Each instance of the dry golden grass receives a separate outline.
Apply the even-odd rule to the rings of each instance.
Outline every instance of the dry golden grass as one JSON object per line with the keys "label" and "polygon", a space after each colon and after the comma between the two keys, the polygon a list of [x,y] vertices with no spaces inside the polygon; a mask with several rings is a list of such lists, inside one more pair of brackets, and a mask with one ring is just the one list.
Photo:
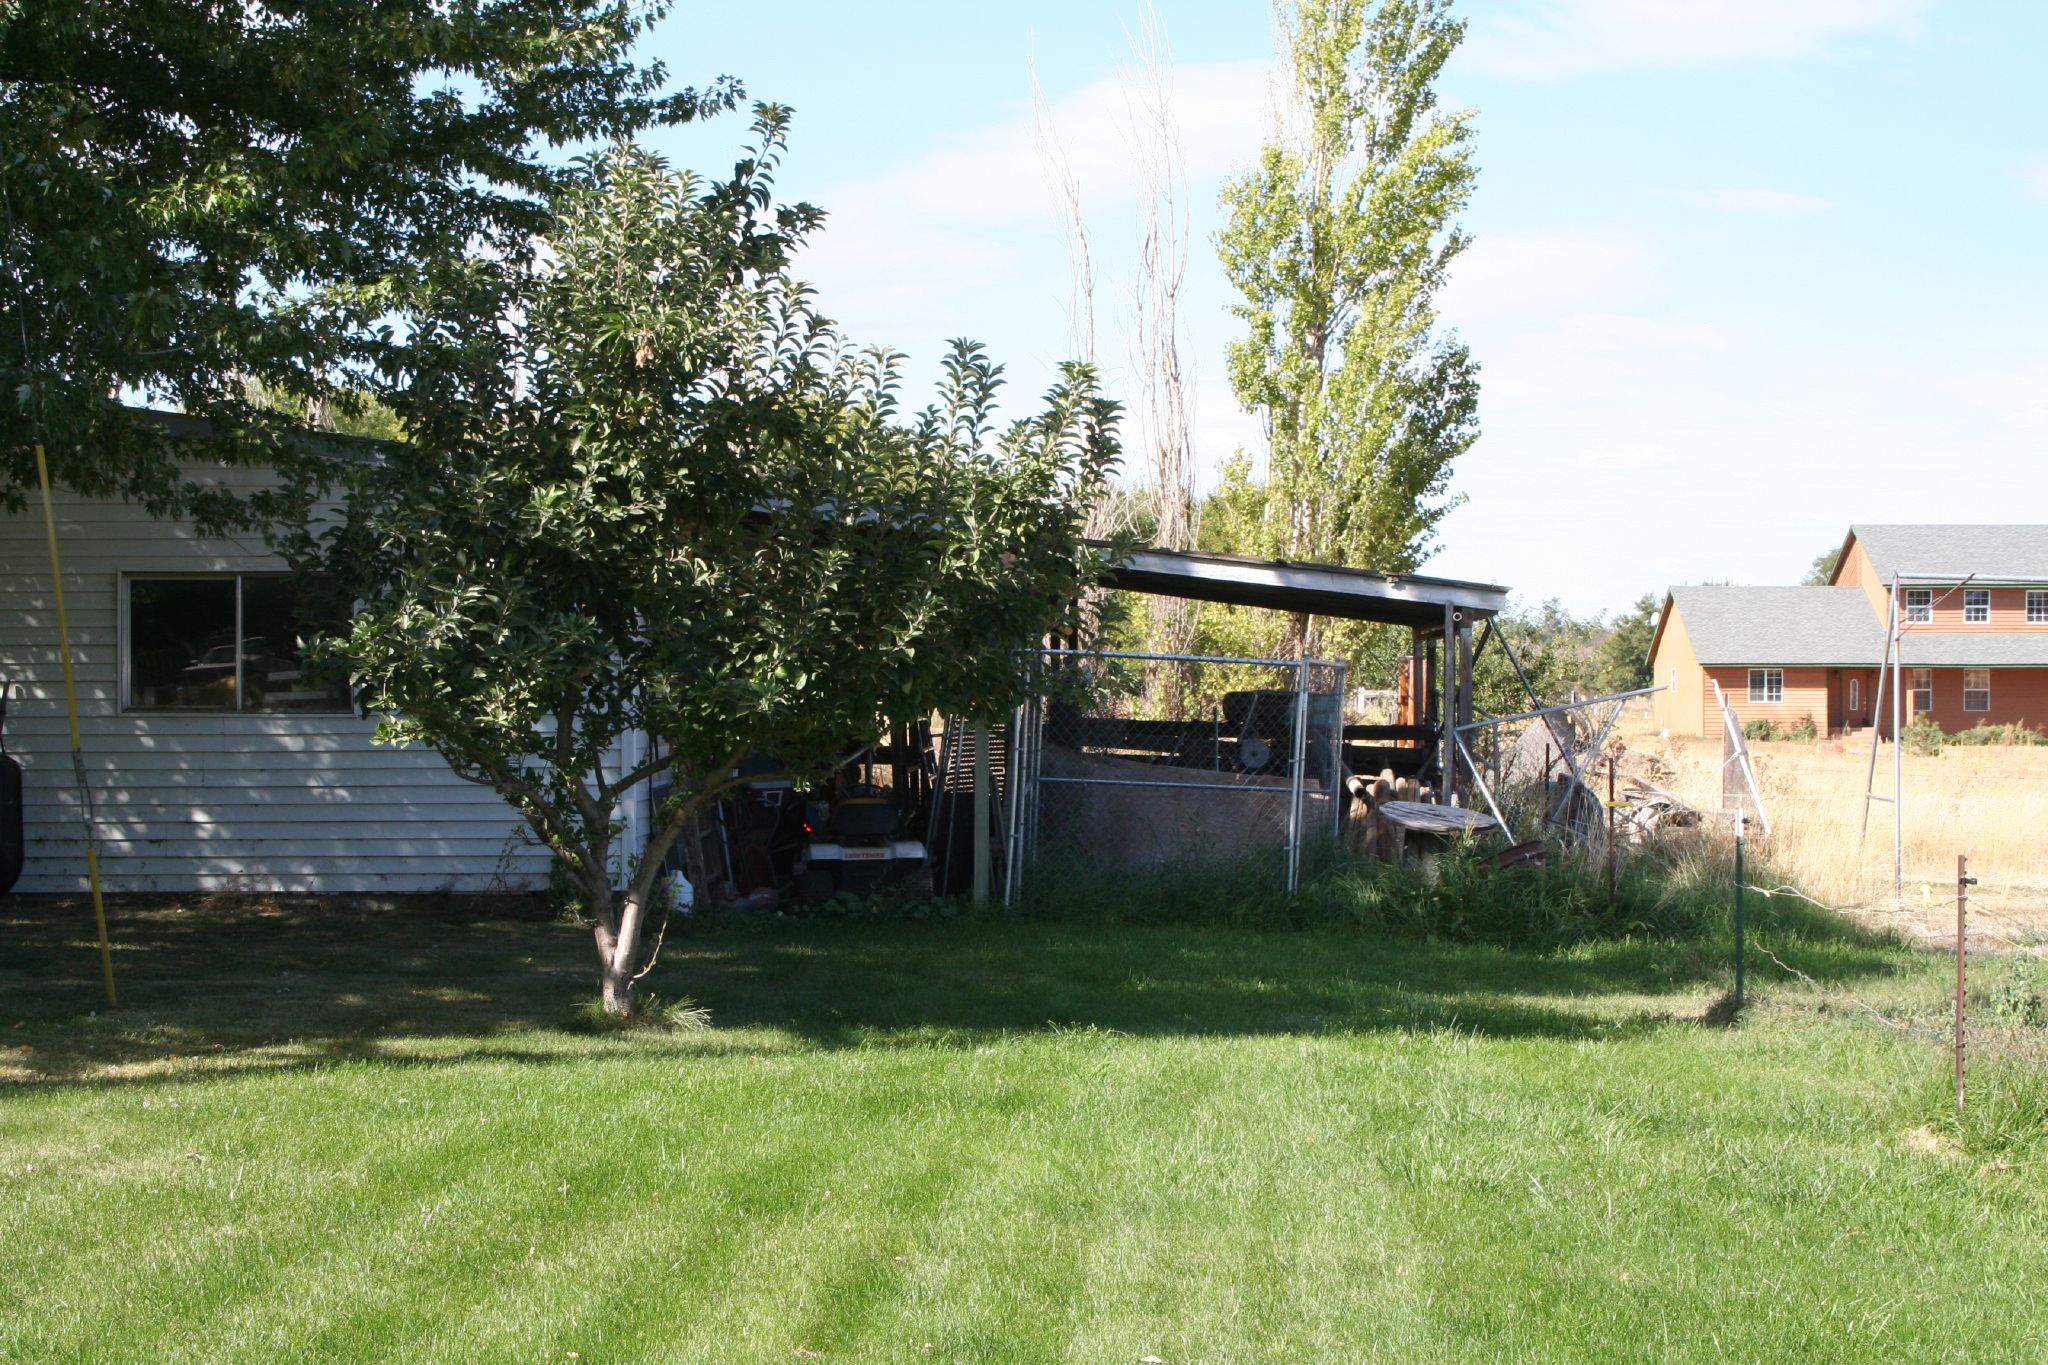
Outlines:
{"label": "dry golden grass", "polygon": [[[1952,935],[1956,856],[1965,854],[1978,881],[1971,902],[1983,909],[1987,934],[2004,917],[2048,931],[2048,747],[1986,747],[1951,747],[1934,757],[1906,754],[1903,759],[1905,907],[1923,931],[1945,924]],[[1871,758],[1870,741],[1866,738],[1808,742],[1752,742],[1750,748],[1773,833],[1756,844],[1774,872],[1831,905],[1890,912],[1892,890],[1892,812],[1889,803],[1871,803],[1867,838],[1862,832],[1864,799]],[[1722,750],[1719,739],[1662,738],[1641,725],[1621,738],[1629,750],[1654,755],[1670,767],[1671,779],[1660,784],[1703,809],[1718,809]],[[1888,795],[1892,781],[1893,748],[1884,744],[1878,753],[1876,788]]]}

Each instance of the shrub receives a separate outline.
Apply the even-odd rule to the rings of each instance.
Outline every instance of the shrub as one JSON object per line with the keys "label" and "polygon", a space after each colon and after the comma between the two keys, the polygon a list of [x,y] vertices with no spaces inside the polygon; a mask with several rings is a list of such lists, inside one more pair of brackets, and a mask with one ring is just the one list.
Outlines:
{"label": "shrub", "polygon": [[1814,742],[1818,737],[1818,729],[1811,715],[1803,715],[1784,730],[1784,738],[1800,742]]}
{"label": "shrub", "polygon": [[1743,728],[1743,734],[1746,739],[1757,741],[1773,741],[1780,738],[1780,731],[1776,724],[1769,719],[1757,718],[1746,723]]}
{"label": "shrub", "polygon": [[2006,1026],[2018,1028],[2037,1027],[2048,1021],[2048,963],[2036,955],[2024,951],[2006,954],[2001,970],[1994,978],[1990,993],[1991,1006],[1994,1017]]}
{"label": "shrub", "polygon": [[1949,739],[1927,713],[1920,713],[1901,731],[1901,740],[1908,752],[1921,756],[1938,756]]}
{"label": "shrub", "polygon": [[1981,722],[1971,728],[1947,737],[1947,743],[1963,746],[2037,746],[2048,745],[2048,735],[2020,723],[1994,725]]}

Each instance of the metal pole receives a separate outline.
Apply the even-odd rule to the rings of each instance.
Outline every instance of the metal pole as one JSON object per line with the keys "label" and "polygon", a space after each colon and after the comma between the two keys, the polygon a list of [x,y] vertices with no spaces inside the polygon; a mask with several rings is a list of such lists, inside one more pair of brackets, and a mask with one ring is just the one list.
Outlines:
{"label": "metal pole", "polygon": [[43,445],[37,441],[34,452],[41,494],[52,574],[52,584],[59,639],[59,652],[65,689],[71,759],[84,831],[90,891],[95,917],[105,999],[110,1008],[118,1004],[111,966],[110,945],[97,853],[96,825],[82,755],[75,676],[69,633],[52,493]]}
{"label": "metal pole", "polygon": [[1009,751],[1006,769],[1007,780],[1002,903],[1007,907],[1014,903],[1019,875],[1021,834],[1023,753],[1026,707],[1021,704],[1013,709],[1008,730]]}
{"label": "metal pole", "polygon": [[1744,1003],[1744,954],[1745,944],[1744,915],[1744,885],[1745,881],[1744,854],[1746,823],[1746,812],[1738,810],[1736,817],[1734,942],[1735,1004],[1738,1011]]}
{"label": "metal pole", "polygon": [[1304,659],[1297,662],[1297,690],[1292,755],[1292,773],[1288,839],[1287,889],[1290,894],[1298,890],[1301,854],[1309,694],[1308,683],[1309,660]]}
{"label": "metal pole", "polygon": [[1903,816],[1902,669],[1901,647],[1904,613],[1900,610],[1899,579],[1896,571],[1893,577],[1892,598],[1893,605],[1891,650],[1893,666],[1892,689],[1894,766],[1893,815],[1894,849],[1893,908],[1895,913],[1903,909]]}
{"label": "metal pole", "polygon": [[1967,857],[1959,854],[1957,860],[1956,927],[1956,980],[1954,1014],[1955,1092],[1957,1115],[1963,1115],[1965,1101],[1965,1017],[1966,923],[1967,886],[1975,884],[1975,879],[1967,875]]}

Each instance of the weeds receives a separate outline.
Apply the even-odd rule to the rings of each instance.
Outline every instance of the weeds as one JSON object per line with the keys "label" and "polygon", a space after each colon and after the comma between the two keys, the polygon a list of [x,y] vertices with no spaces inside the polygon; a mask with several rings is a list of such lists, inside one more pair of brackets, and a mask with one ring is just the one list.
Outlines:
{"label": "weeds", "polygon": [[2048,735],[2021,723],[1995,724],[1981,723],[1946,737],[1946,743],[1968,747],[2001,746],[2048,746]]}
{"label": "weeds", "polygon": [[1923,712],[1915,716],[1900,732],[1902,740],[1908,753],[1924,757],[1938,757],[1950,739],[1928,714]]}
{"label": "weeds", "polygon": [[711,1024],[711,1011],[686,998],[668,1000],[653,992],[643,992],[637,997],[632,1015],[620,1016],[606,1012],[601,1001],[593,998],[580,1001],[571,1012],[572,1022],[578,1031],[603,1034],[631,1032],[687,1032],[708,1029]]}

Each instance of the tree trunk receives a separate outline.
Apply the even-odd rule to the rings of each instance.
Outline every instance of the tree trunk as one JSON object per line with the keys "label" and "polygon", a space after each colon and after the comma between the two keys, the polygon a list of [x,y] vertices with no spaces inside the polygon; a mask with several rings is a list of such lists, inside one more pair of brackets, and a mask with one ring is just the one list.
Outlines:
{"label": "tree trunk", "polygon": [[604,1009],[609,1014],[624,1018],[632,1013],[634,976],[638,960],[638,948],[644,924],[644,898],[628,891],[619,919],[619,929],[612,954],[606,961],[603,976]]}
{"label": "tree trunk", "polygon": [[631,964],[622,953],[615,952],[604,958],[601,974],[601,1000],[604,1013],[617,1018],[628,1018],[633,1010],[633,984]]}
{"label": "tree trunk", "polygon": [[637,948],[639,917],[629,899],[623,914],[605,873],[609,859],[600,856],[590,859],[599,872],[581,877],[593,922],[593,934],[600,964],[600,997],[604,1013],[623,1019],[632,1013],[632,979]]}

